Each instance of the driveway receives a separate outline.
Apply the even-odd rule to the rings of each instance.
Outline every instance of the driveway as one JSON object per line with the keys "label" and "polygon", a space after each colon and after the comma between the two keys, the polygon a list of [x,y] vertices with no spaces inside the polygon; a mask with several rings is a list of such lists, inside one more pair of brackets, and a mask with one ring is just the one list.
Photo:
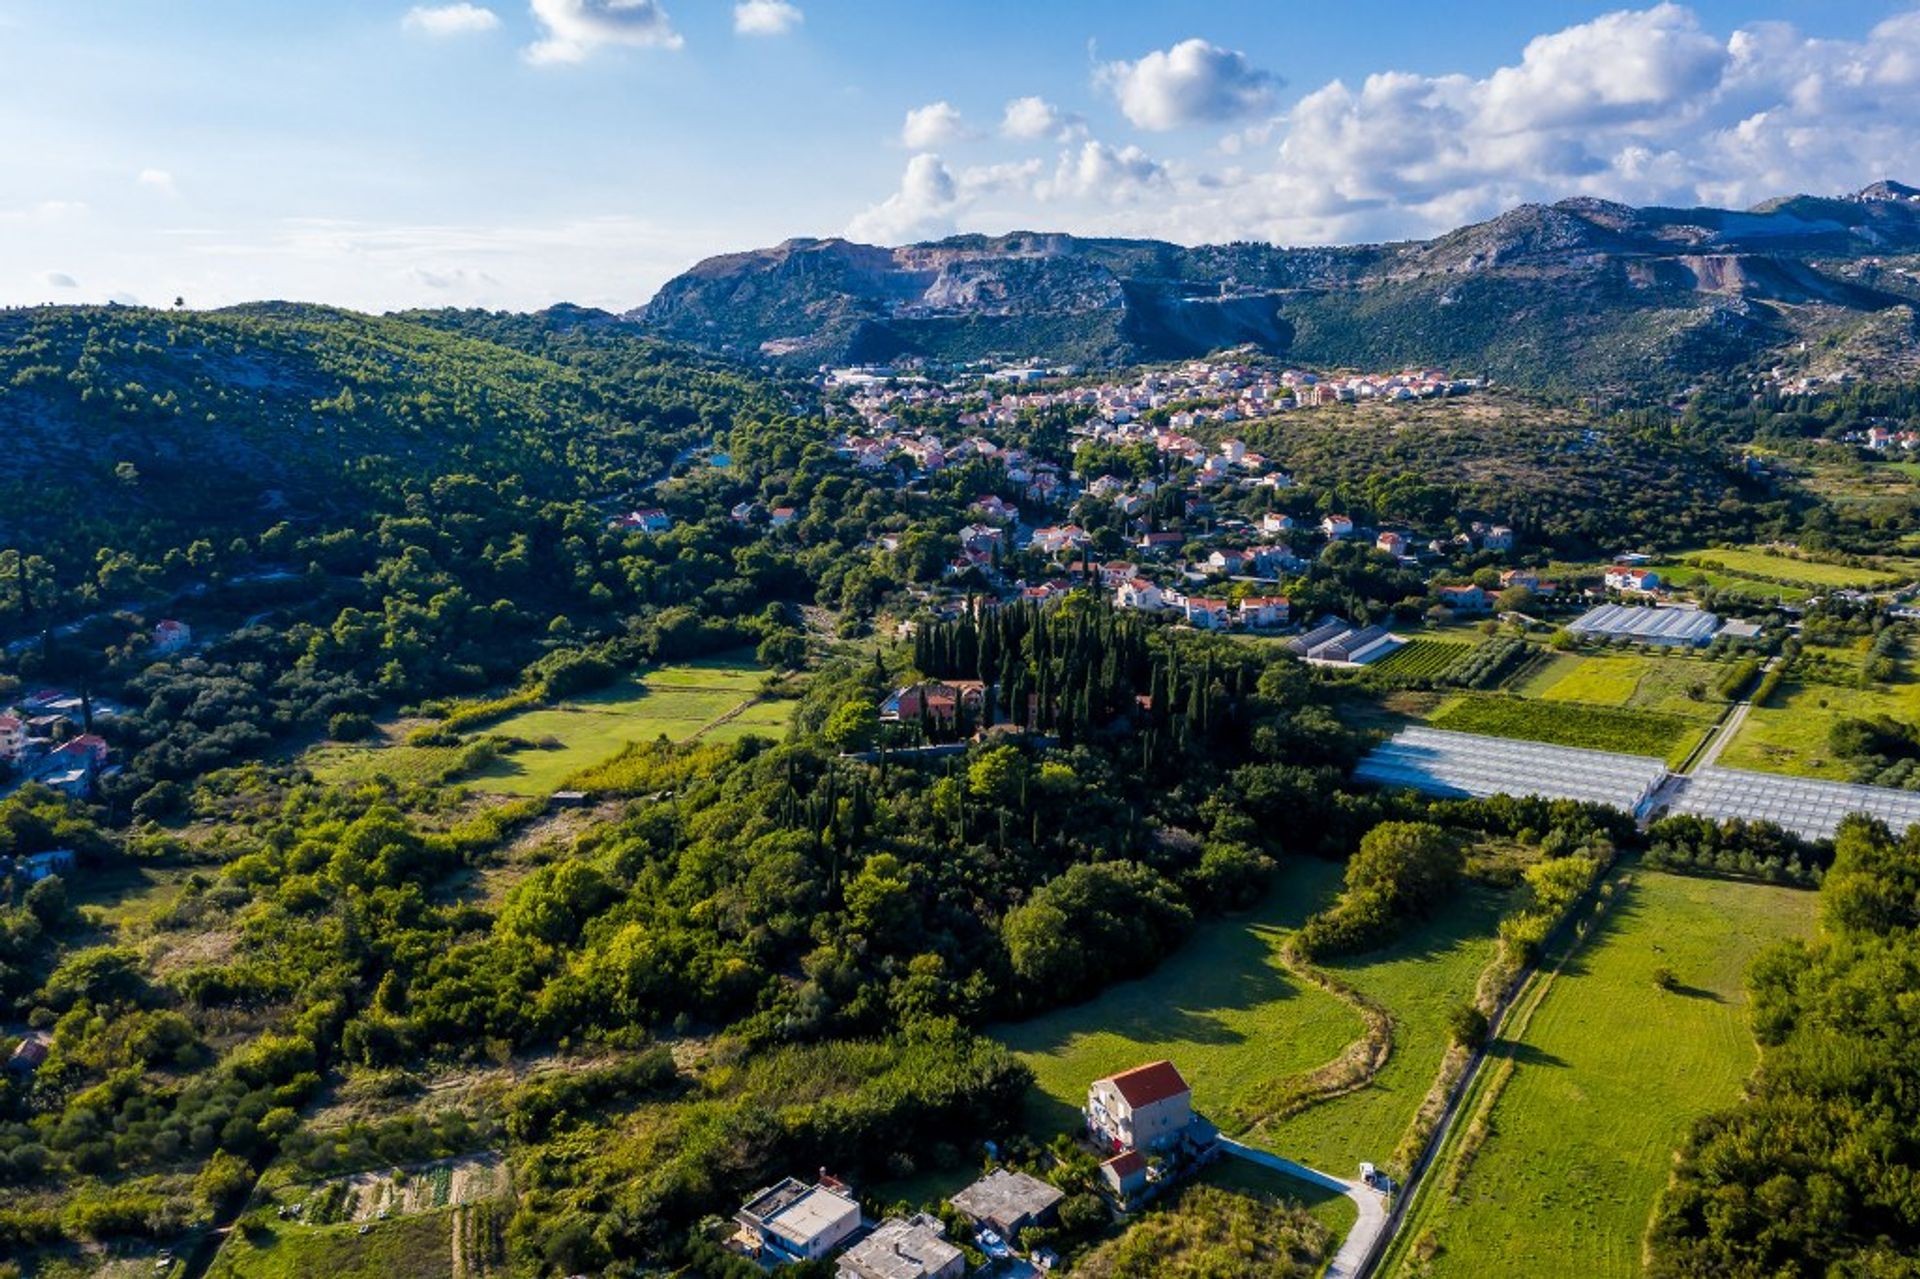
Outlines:
{"label": "driveway", "polygon": [[1359,1217],[1324,1273],[1326,1279],[1358,1279],[1383,1236],[1387,1225],[1387,1206],[1384,1194],[1360,1182],[1346,1180],[1222,1136],[1219,1144],[1226,1153],[1308,1183],[1340,1192],[1353,1202]]}

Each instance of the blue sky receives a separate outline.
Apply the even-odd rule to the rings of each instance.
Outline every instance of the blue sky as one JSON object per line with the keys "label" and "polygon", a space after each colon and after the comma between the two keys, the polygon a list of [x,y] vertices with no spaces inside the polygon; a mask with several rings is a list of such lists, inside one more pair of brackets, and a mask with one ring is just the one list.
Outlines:
{"label": "blue sky", "polygon": [[540,306],[560,299],[624,309],[701,256],[802,235],[849,234],[889,244],[965,230],[1054,229],[1199,241],[1240,238],[1317,244],[1430,234],[1522,201],[1586,193],[1631,201],[1745,203],[1788,191],[1840,192],[1888,175],[1920,181],[1920,4],[1913,0],[1712,0],[1628,8],[1565,1],[1160,4],[987,0],[299,0],[0,0],[0,302],[131,300],[204,306],[287,296],[376,309],[412,305]]}

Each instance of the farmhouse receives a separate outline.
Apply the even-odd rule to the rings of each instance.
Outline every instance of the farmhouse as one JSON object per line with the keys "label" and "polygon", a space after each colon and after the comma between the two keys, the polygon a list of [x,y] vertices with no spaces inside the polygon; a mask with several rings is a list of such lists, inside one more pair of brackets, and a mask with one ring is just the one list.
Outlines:
{"label": "farmhouse", "polygon": [[842,1185],[827,1179],[810,1186],[790,1176],[772,1187],[761,1190],[735,1215],[746,1236],[756,1242],[758,1255],[773,1262],[814,1260],[823,1257],[856,1230],[861,1222],[861,1210]]}
{"label": "farmhouse", "polygon": [[908,1218],[890,1218],[839,1258],[836,1279],[958,1279],[966,1269],[961,1250],[946,1240],[943,1222],[923,1212]]}
{"label": "farmhouse", "polygon": [[1174,1144],[1187,1134],[1194,1124],[1190,1089],[1172,1062],[1159,1060],[1092,1083],[1085,1112],[1089,1133],[1096,1142],[1116,1151],[1159,1150]]}
{"label": "farmhouse", "polygon": [[945,727],[951,727],[960,713],[978,717],[984,708],[986,684],[976,680],[926,682],[900,688],[882,702],[877,718],[883,721],[912,723],[927,718]]}
{"label": "farmhouse", "polygon": [[1025,1173],[1000,1168],[951,1197],[953,1205],[978,1224],[992,1229],[1010,1243],[1017,1241],[1020,1232],[1032,1225],[1044,1224],[1065,1196],[1060,1190]]}

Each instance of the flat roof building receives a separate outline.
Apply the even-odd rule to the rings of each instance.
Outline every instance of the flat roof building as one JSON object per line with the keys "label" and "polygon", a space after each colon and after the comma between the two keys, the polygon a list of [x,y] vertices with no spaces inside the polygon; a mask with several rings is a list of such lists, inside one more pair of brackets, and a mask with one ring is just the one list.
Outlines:
{"label": "flat roof building", "polygon": [[841,1191],[822,1184],[809,1185],[791,1177],[760,1191],[736,1214],[736,1220],[752,1235],[773,1261],[820,1259],[861,1226],[861,1211],[857,1202]]}

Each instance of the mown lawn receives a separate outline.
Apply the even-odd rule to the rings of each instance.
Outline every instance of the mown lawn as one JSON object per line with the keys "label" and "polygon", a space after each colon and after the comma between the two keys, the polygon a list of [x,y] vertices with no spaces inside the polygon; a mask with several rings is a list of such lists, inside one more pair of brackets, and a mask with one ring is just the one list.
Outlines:
{"label": "mown lawn", "polygon": [[378,1279],[452,1279],[450,1212],[440,1211],[379,1222],[363,1236],[352,1223],[317,1228],[274,1221],[248,1228],[236,1228],[216,1256],[209,1271],[209,1279]]}
{"label": "mown lawn", "polygon": [[1906,723],[1920,721],[1920,682],[1909,674],[1893,684],[1862,689],[1785,680],[1766,706],[1755,706],[1719,761],[1722,766],[1841,780],[1851,779],[1855,765],[1832,754],[1828,738],[1835,723],[1842,719],[1887,715]]}
{"label": "mown lawn", "polygon": [[1196,1110],[1222,1117],[1257,1088],[1329,1061],[1363,1032],[1356,1012],[1319,988],[1296,981],[1280,964],[1279,949],[1286,937],[1339,890],[1341,865],[1299,858],[1287,864],[1266,903],[1245,917],[1206,925],[1149,977],[1111,987],[1090,1001],[1021,1022],[997,1026],[992,1032],[1034,1070],[1037,1082],[1028,1099],[1026,1128],[1042,1141],[1079,1127],[1088,1085],[1095,1079],[1153,1060],[1172,1059],[1193,1089]]}
{"label": "mown lawn", "polygon": [[[1756,952],[1777,940],[1810,932],[1816,897],[1804,891],[1639,871],[1620,889],[1603,925],[1548,987],[1517,1043],[1499,1043],[1481,1076],[1487,1080],[1503,1057],[1515,1065],[1492,1110],[1488,1134],[1466,1164],[1454,1198],[1443,1194],[1450,1159],[1472,1145],[1461,1121],[1403,1233],[1408,1243],[1393,1274],[1444,1276],[1529,1275],[1631,1276],[1639,1274],[1642,1238],[1677,1145],[1694,1117],[1737,1100],[1759,1057],[1747,1021],[1744,974]],[[1678,979],[1672,991],[1656,986],[1653,974],[1664,966]]]}
{"label": "mown lawn", "polygon": [[1674,714],[1576,702],[1537,700],[1498,696],[1462,696],[1443,703],[1429,719],[1436,728],[1660,758],[1677,767],[1705,731],[1702,722]]}
{"label": "mown lawn", "polygon": [[1351,1094],[1323,1102],[1291,1118],[1258,1130],[1256,1142],[1281,1154],[1338,1176],[1357,1176],[1359,1161],[1386,1162],[1413,1118],[1434,1079],[1451,1038],[1447,1021],[1454,1010],[1471,998],[1480,975],[1494,955],[1497,924],[1508,896],[1486,888],[1469,887],[1436,917],[1389,946],[1370,954],[1324,962],[1320,966],[1385,1007],[1395,1019],[1393,1051],[1370,1085]]}

